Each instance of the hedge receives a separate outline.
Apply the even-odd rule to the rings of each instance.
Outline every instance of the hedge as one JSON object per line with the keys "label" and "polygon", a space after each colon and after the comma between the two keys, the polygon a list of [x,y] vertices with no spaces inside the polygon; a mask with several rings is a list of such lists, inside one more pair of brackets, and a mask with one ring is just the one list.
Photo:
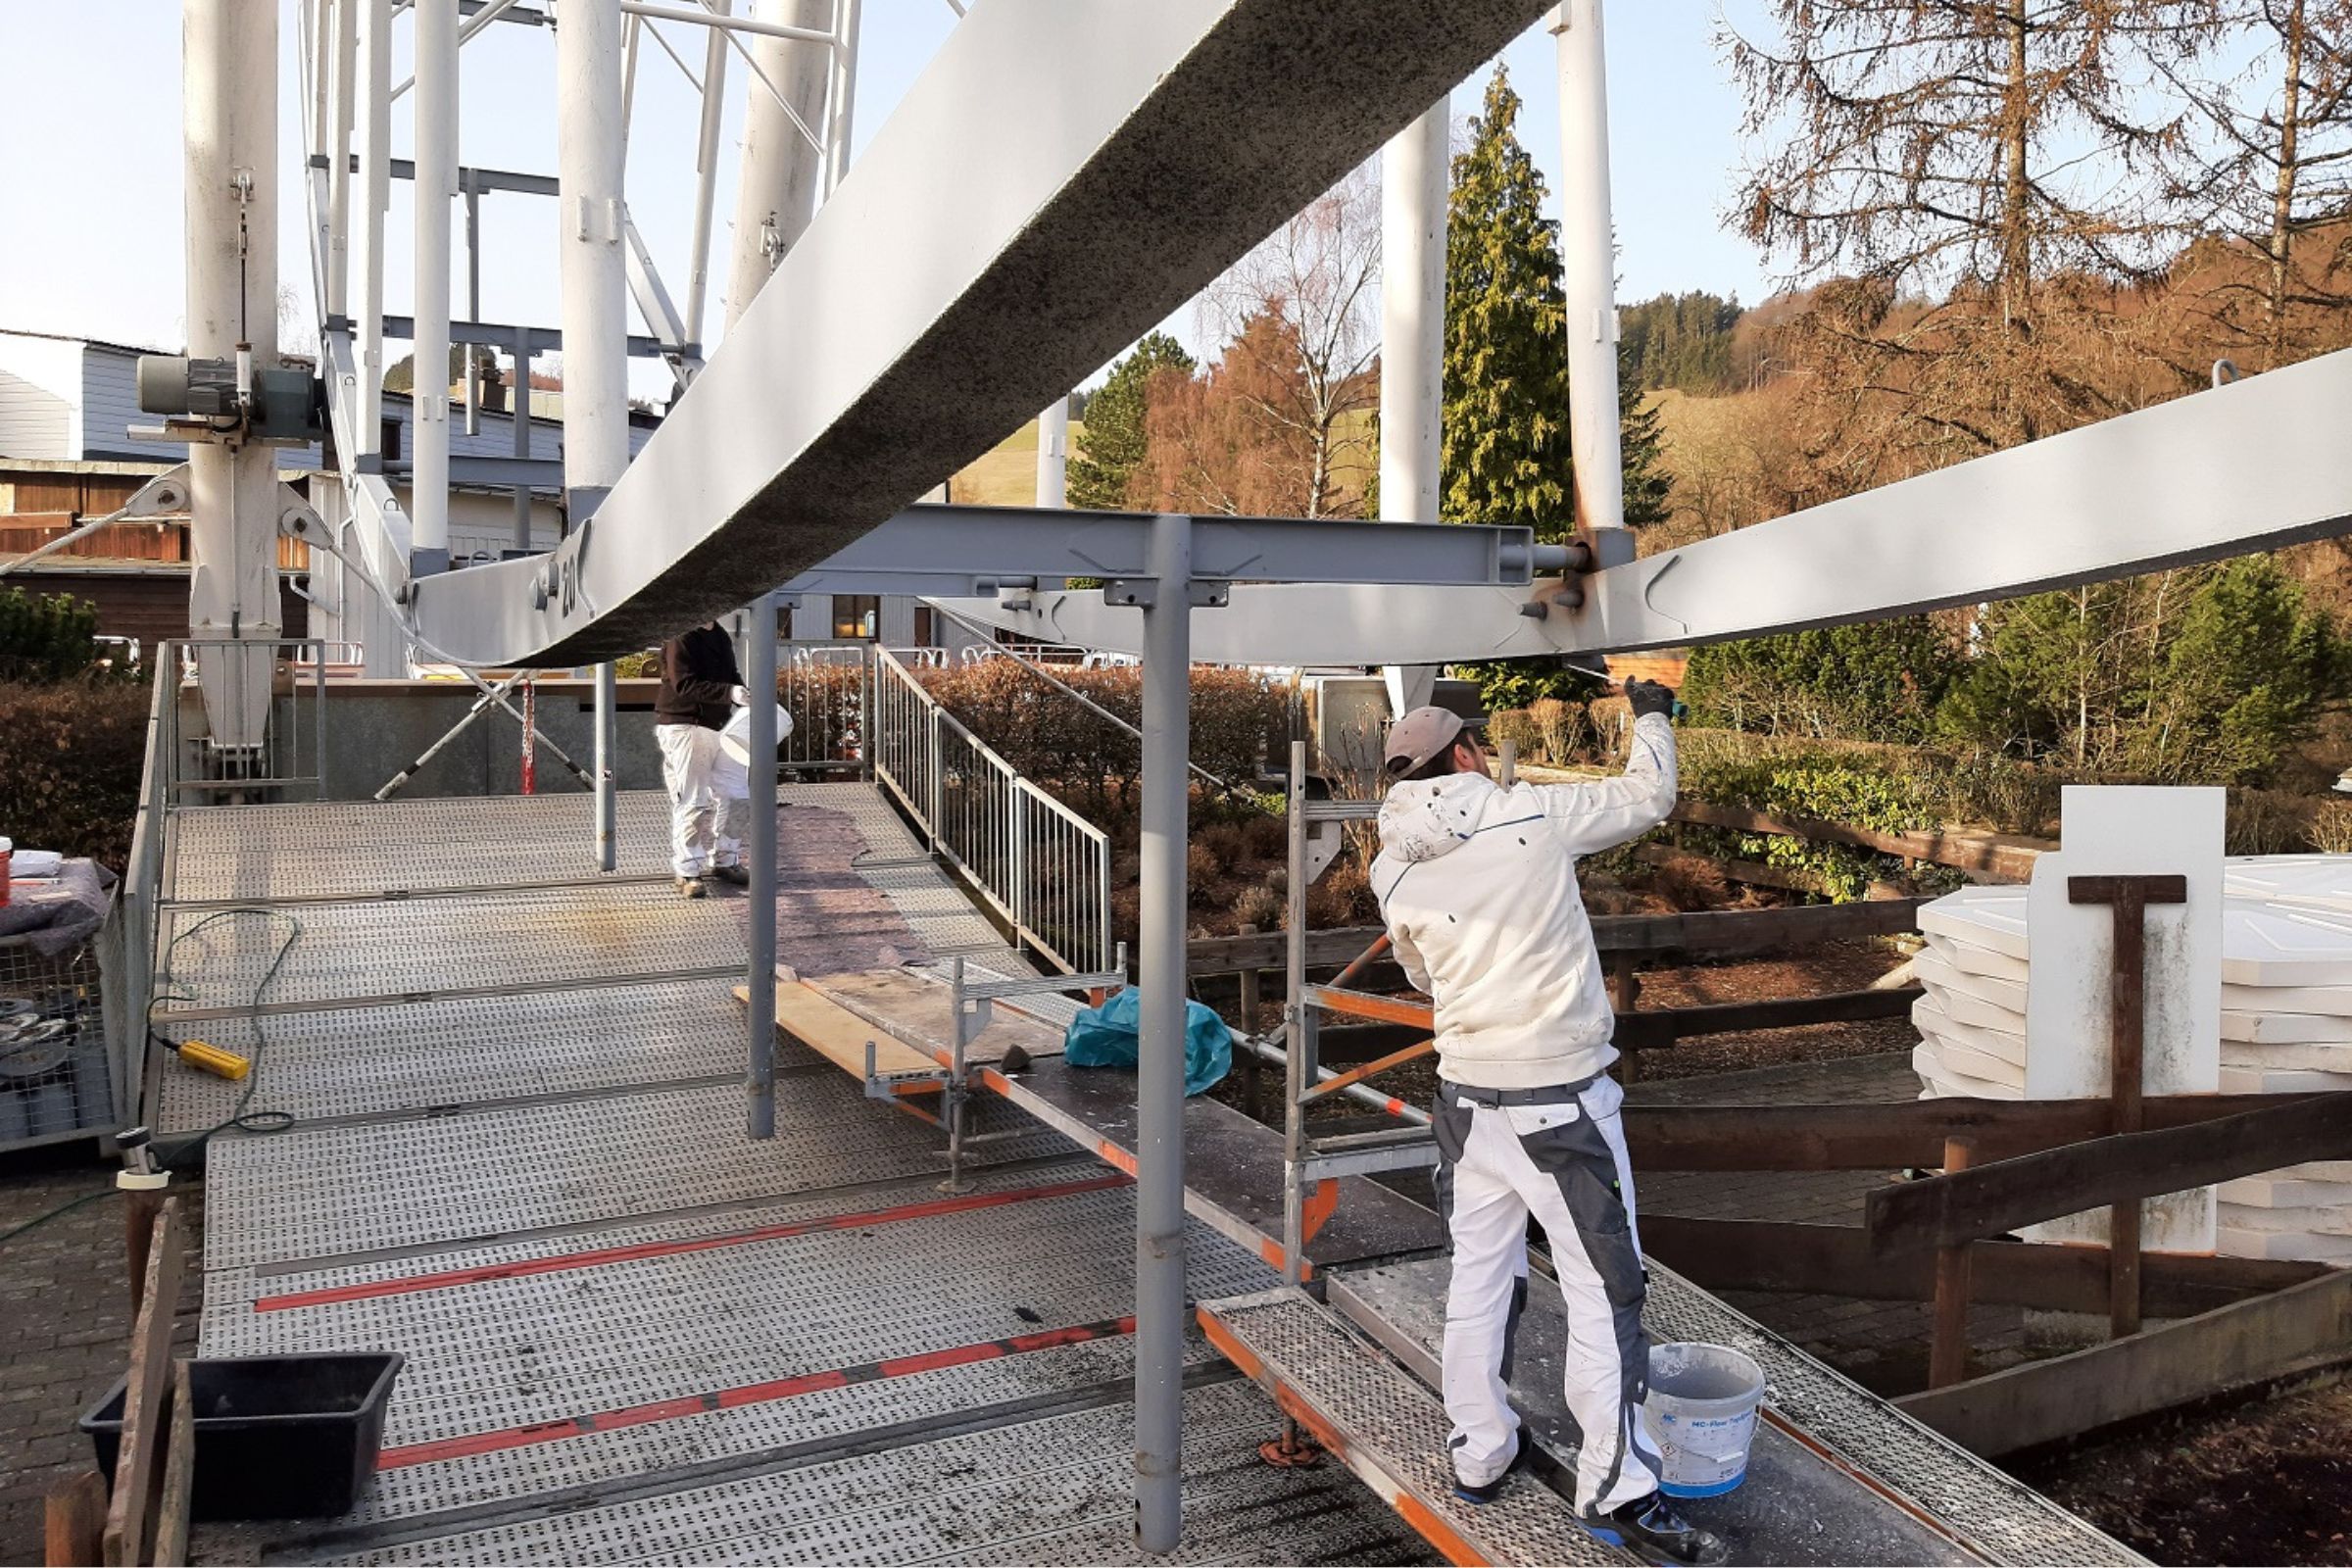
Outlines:
{"label": "hedge", "polygon": [[94,858],[121,872],[126,863],[142,776],[151,692],[147,684],[102,678],[38,684],[0,683],[0,832],[21,847]]}

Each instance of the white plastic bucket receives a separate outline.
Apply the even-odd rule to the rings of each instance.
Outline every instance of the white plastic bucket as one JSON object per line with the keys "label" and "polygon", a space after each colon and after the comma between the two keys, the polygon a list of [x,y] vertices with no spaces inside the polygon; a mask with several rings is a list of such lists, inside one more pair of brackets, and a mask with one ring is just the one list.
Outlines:
{"label": "white plastic bucket", "polygon": [[1765,1380],[1760,1368],[1749,1357],[1732,1348],[1700,1343],[1675,1343],[1651,1347],[1648,1393],[1642,1411],[1645,1426],[1661,1451],[1664,1467],[1659,1489],[1676,1497],[1704,1497],[1729,1493],[1743,1480]]}

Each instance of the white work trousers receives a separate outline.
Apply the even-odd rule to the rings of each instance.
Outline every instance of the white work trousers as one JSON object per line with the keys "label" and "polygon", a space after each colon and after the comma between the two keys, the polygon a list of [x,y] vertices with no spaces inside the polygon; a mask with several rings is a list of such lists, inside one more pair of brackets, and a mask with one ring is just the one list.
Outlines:
{"label": "white work trousers", "polygon": [[1656,1491],[1662,1462],[1638,1414],[1646,1387],[1648,1346],[1641,1319],[1646,1290],[1634,1216],[1634,1188],[1619,1114],[1623,1091],[1604,1074],[1557,1102],[1495,1107],[1471,1103],[1454,1085],[1442,1084],[1434,1128],[1442,1157],[1437,1186],[1449,1228],[1452,1262],[1443,1351],[1443,1393],[1452,1425],[1451,1457],[1458,1478],[1475,1486],[1493,1481],[1512,1462],[1519,1420],[1506,1398],[1512,1343],[1527,1292],[1527,1222],[1531,1214],[1543,1226],[1565,1304],[1567,1343],[1564,1398],[1583,1435],[1577,1467],[1579,1509],[1613,1508]]}
{"label": "white work trousers", "polygon": [[748,801],[724,793],[713,780],[714,766],[720,758],[720,733],[698,725],[658,724],[655,731],[662,752],[664,784],[671,801],[672,869],[680,877],[701,877],[715,866],[732,866],[741,862],[741,843],[748,812]]}

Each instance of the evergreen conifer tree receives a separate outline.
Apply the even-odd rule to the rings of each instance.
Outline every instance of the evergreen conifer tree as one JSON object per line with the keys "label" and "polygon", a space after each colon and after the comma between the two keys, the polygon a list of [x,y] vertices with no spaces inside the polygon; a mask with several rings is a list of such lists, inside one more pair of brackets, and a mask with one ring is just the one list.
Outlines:
{"label": "evergreen conifer tree", "polygon": [[1144,466],[1147,453],[1147,407],[1150,382],[1160,370],[1175,370],[1189,377],[1196,364],[1176,338],[1156,331],[1145,337],[1115,365],[1102,387],[1089,400],[1082,433],[1067,467],[1067,501],[1073,509],[1119,510],[1130,505],[1129,481]]}

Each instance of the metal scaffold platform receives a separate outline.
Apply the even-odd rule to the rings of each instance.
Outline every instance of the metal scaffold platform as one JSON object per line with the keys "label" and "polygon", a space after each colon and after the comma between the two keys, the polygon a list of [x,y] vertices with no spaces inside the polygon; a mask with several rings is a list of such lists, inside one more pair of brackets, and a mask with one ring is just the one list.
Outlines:
{"label": "metal scaffold platform", "polygon": [[[330,1521],[200,1531],[201,1559],[378,1561],[869,1560],[1144,1562],[1132,1541],[1136,1098],[1131,1074],[1070,1068],[1058,1049],[1076,999],[1053,992],[868,784],[783,789],[775,1138],[744,1134],[743,899],[677,900],[662,864],[660,797],[623,797],[620,875],[577,874],[588,818],[577,798],[191,809],[172,814],[156,1026],[257,1055],[253,1092],[154,1059],[150,1102],[159,1128],[185,1136],[263,1109],[293,1118],[275,1133],[222,1127],[208,1150],[202,1353],[226,1356],[367,1348],[403,1353],[378,1477],[353,1513]],[[1434,1215],[1360,1175],[1324,1188],[1307,1224],[1310,1295],[1282,1291],[1282,1135],[1204,1096],[1187,1102],[1188,1298],[1205,1307],[1184,1349],[1185,1561],[1613,1560],[1549,1492],[1463,1527],[1436,1485],[1445,1420],[1429,1391],[1446,1281]],[[1651,1304],[1656,1334],[1737,1343],[1770,1369],[1774,1410],[1752,1485],[1711,1513],[1750,1561],[2118,1561],[2128,1553],[1681,1281],[1664,1277]],[[1284,1412],[1315,1408],[1343,1464],[1276,1471],[1256,1455]],[[1539,1389],[1557,1348],[1535,1331],[1523,1396],[1537,1430],[1563,1451],[1575,1436]]]}
{"label": "metal scaffold platform", "polygon": [[[404,1353],[378,1477],[354,1514],[334,1521],[200,1532],[205,1559],[600,1561],[627,1558],[1115,1561],[1131,1555],[1132,1182],[1051,1128],[997,1100],[973,1106],[963,1191],[942,1192],[944,1140],[796,1042],[779,1042],[776,1139],[743,1134],[743,900],[680,901],[666,883],[666,805],[658,795],[621,798],[618,876],[585,871],[590,820],[583,797],[195,808],[172,814],[157,1029],[258,1054],[253,1092],[157,1059],[150,1103],[159,1128],[185,1135],[258,1109],[294,1117],[280,1133],[219,1132],[209,1147],[202,1354],[230,1355],[365,1348]],[[940,966],[959,955],[1005,976],[1032,972],[866,785],[784,789],[783,960]],[[1273,1473],[1253,1456],[1276,1412],[1196,1339],[1189,1351],[1190,1560],[1394,1560],[1420,1555],[1418,1539],[1340,1471]],[[1188,1289],[1202,1298],[1265,1287],[1271,1270],[1209,1226],[1194,1225]],[[796,810],[803,839],[851,863],[794,873]]]}

